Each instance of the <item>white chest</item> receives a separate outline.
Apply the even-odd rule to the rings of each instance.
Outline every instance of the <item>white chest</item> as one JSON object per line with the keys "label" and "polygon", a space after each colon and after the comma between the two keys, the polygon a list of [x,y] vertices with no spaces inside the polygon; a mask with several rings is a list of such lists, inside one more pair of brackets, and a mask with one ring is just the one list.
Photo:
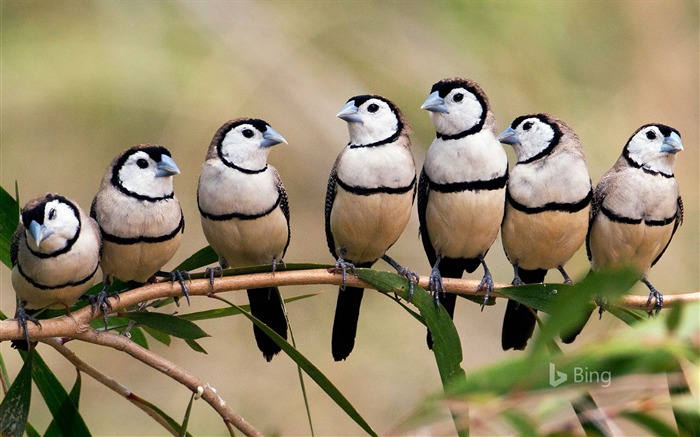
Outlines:
{"label": "white chest", "polygon": [[466,182],[480,180],[486,181],[503,175],[507,168],[507,157],[503,148],[491,131],[482,131],[461,139],[446,141],[436,138],[429,148],[424,165],[425,170],[429,178],[434,182],[439,183]]}

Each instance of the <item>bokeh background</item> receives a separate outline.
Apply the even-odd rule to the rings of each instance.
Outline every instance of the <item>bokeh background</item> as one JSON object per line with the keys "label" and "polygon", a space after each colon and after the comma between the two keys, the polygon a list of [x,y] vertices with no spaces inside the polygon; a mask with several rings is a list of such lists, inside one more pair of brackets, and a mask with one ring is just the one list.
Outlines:
{"label": "bokeh background", "polygon": [[[372,92],[391,98],[402,110],[415,130],[412,138],[417,165],[421,166],[434,132],[427,113],[419,108],[434,81],[458,75],[477,80],[488,94],[501,129],[524,113],[550,112],[566,120],[581,138],[594,184],[615,161],[629,136],[643,123],[661,122],[678,128],[686,148],[679,156],[676,174],[685,202],[685,221],[664,257],[652,271],[651,280],[666,294],[698,291],[698,235],[699,13],[697,1],[534,1],[439,2],[327,1],[239,2],[227,1],[104,1],[77,2],[1,1],[1,67],[0,184],[12,193],[17,181],[22,203],[47,191],[61,192],[88,208],[111,158],[134,144],[149,142],[168,146],[182,171],[174,183],[188,223],[183,243],[170,268],[206,244],[199,222],[195,198],[198,171],[214,131],[228,119],[245,116],[264,118],[290,142],[272,150],[270,161],[279,169],[290,196],[293,237],[285,260],[289,262],[331,263],[323,230],[323,202],[327,177],[335,157],[347,141],[346,125],[334,116],[350,96]],[[345,363],[332,362],[329,339],[337,291],[331,287],[283,288],[285,297],[314,291],[319,296],[287,305],[298,348],[326,373],[379,433],[388,434],[430,394],[441,390],[433,355],[426,350],[424,329],[390,300],[376,293],[366,294],[355,351]],[[301,435],[309,433],[295,365],[284,355],[267,364],[256,349],[248,320],[236,317],[201,323],[213,337],[200,341],[209,354],[198,354],[178,340],[169,348],[152,341],[153,349],[208,381],[234,409],[266,434]],[[177,418],[182,417],[189,398],[188,391],[123,354],[89,344],[69,344],[80,356]],[[158,435],[165,431],[121,398],[85,377],[81,404],[85,420],[96,435]],[[455,312],[468,371],[505,358],[499,342],[504,303],[479,311],[479,306],[461,300]],[[315,428],[318,435],[354,435],[362,432],[313,382],[307,382]],[[418,236],[418,221],[415,212],[404,234],[389,253],[421,274],[430,272]],[[189,430],[198,435],[226,434],[218,416],[201,402],[195,404]],[[497,282],[509,282],[513,274],[498,239],[487,258]],[[580,343],[595,342],[609,330],[626,328],[607,314],[581,334]],[[41,352],[68,388],[74,381],[74,369],[45,346]],[[13,315],[15,305],[8,268],[0,267],[1,311]],[[30,421],[42,430],[50,417],[36,392]],[[589,268],[583,248],[567,266],[572,277],[581,278]],[[21,364],[5,342],[1,350],[13,377]],[[210,301],[196,298],[186,312],[212,308]],[[244,293],[229,293],[229,297],[244,304]],[[551,273],[547,280],[560,282],[560,276]],[[380,261],[375,268],[391,269]]]}

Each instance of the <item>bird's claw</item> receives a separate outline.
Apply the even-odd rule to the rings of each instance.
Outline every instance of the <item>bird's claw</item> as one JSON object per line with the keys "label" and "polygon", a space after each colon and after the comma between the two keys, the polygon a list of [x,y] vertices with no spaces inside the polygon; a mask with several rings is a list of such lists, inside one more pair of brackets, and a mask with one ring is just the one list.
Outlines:
{"label": "bird's claw", "polygon": [[408,293],[407,300],[409,303],[412,299],[414,294],[414,284],[418,283],[420,279],[419,275],[407,268],[401,267],[398,272],[399,275],[407,279],[409,284],[409,288]]}
{"label": "bird's claw", "polygon": [[336,261],[335,266],[335,270],[336,274],[341,269],[342,277],[342,283],[341,290],[344,290],[346,286],[347,274],[347,270],[354,274],[355,266],[353,263],[345,261],[342,257]]}
{"label": "bird's claw", "polygon": [[439,306],[440,302],[439,297],[441,293],[444,298],[445,292],[443,281],[443,279],[439,270],[437,267],[433,267],[429,279],[429,290],[433,295],[435,306]]}
{"label": "bird's claw", "polygon": [[484,275],[481,281],[478,286],[477,291],[484,291],[484,296],[483,301],[481,307],[482,312],[484,307],[488,302],[490,294],[494,287],[493,279],[491,274],[487,271]]}
{"label": "bird's claw", "polygon": [[281,264],[286,268],[286,263],[283,258],[273,258],[272,263],[272,273],[274,274],[276,271],[278,265]]}
{"label": "bird's claw", "polygon": [[[190,304],[190,298],[189,291],[185,282],[185,278],[191,282],[191,276],[189,272],[184,270],[182,271],[176,270],[169,273],[168,276],[171,283],[178,282],[189,306]],[[178,306],[180,305],[176,297],[175,301]],[[211,282],[213,285],[213,278]]]}
{"label": "bird's claw", "polygon": [[101,312],[105,328],[106,329],[108,325],[107,318],[107,314],[111,311],[113,307],[109,301],[109,297],[115,297],[118,301],[120,298],[119,293],[115,291],[115,292],[107,294],[107,287],[104,287],[99,293],[95,295],[89,296],[89,300],[93,316],[98,309]]}
{"label": "bird's claw", "polygon": [[209,279],[210,287],[213,288],[215,275],[218,271],[220,277],[223,277],[223,271],[222,267],[218,266],[214,266],[216,267],[207,267],[205,270],[205,274]]}
{"label": "bird's claw", "polygon": [[18,325],[24,334],[25,340],[28,346],[31,345],[27,329],[27,322],[30,321],[41,328],[41,324],[38,319],[27,313],[23,306],[19,306],[16,311],[15,315]]}
{"label": "bird's claw", "polygon": [[658,315],[663,306],[663,297],[662,293],[655,289],[652,289],[649,294],[649,296],[646,305],[649,306],[653,297],[655,300],[655,304],[653,310],[648,310],[647,313],[650,316],[654,315]]}

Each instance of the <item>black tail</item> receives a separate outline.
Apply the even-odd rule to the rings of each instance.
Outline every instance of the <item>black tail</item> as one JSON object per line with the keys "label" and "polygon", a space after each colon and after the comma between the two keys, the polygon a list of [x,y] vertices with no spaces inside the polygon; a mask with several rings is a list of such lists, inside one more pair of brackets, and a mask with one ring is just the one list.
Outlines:
{"label": "black tail", "polygon": [[[464,271],[473,272],[479,264],[479,260],[450,259],[446,258],[441,260],[439,267],[439,270],[443,278],[461,278]],[[453,293],[447,293],[444,297],[440,295],[440,302],[452,319],[453,317],[456,303],[457,295]],[[428,328],[426,339],[429,350],[432,349],[433,344],[433,340]]]}
{"label": "black tail", "polygon": [[346,359],[354,348],[356,334],[357,330],[359,314],[364,288],[347,287],[344,289],[339,289],[332,334],[332,354],[336,362]]}
{"label": "black tail", "polygon": [[[528,307],[515,301],[508,300],[507,308],[504,317],[501,341],[503,350],[524,350],[527,344],[528,340],[532,337],[536,323],[535,310]],[[543,283],[547,271],[543,269],[529,270],[519,269],[519,276],[523,283],[528,284]]]}
{"label": "black tail", "polygon": [[[250,289],[247,292],[250,304],[250,311],[252,315],[260,320],[285,339],[287,339],[287,324],[280,293],[278,288],[274,287]],[[253,329],[257,345],[265,358],[269,362],[281,349],[275,342],[256,326]]]}

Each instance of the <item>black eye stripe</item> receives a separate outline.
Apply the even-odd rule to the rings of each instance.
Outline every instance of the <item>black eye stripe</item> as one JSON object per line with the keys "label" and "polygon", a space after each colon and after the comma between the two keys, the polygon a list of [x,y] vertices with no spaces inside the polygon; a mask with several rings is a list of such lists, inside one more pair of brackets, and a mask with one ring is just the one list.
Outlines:
{"label": "black eye stripe", "polygon": [[528,130],[530,130],[533,125],[533,122],[528,121],[523,124],[523,129],[527,131]]}

